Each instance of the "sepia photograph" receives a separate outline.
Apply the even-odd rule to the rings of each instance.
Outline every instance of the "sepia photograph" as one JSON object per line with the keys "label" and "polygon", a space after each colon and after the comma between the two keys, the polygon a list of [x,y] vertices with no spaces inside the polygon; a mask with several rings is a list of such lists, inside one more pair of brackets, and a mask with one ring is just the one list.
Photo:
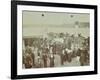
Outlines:
{"label": "sepia photograph", "polygon": [[23,11],[22,14],[22,51],[23,63],[22,65],[23,69],[32,68],[36,68],[61,67],[66,67],[83,66],[89,66],[90,64],[90,14],[88,13],[76,13],[58,12],[52,12],[34,11]]}
{"label": "sepia photograph", "polygon": [[11,15],[12,13],[11,22],[11,78],[14,79],[38,78],[47,77],[70,76],[81,75],[97,74],[97,6],[93,5],[85,5],[73,4],[53,3],[40,2],[28,1],[12,1],[11,6]]}

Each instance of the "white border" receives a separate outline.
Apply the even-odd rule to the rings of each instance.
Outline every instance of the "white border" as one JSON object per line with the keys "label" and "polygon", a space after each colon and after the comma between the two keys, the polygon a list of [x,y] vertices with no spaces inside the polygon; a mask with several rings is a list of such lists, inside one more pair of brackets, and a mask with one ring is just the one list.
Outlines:
{"label": "white border", "polygon": [[[94,41],[94,10],[90,9],[86,9],[70,8],[66,8],[52,7],[36,6],[28,6],[18,5],[17,10],[17,23],[18,21],[17,25],[18,23],[17,28],[17,44],[18,42],[17,51],[17,74],[20,75],[36,74],[40,74],[51,73],[68,72],[73,72],[88,71],[93,71],[94,69],[94,43],[93,45]],[[73,13],[71,12],[76,13],[90,13],[90,66],[86,66],[80,67],[82,66],[78,67],[65,67],[61,68],[63,67],[57,68],[48,68],[32,69],[22,69],[22,44],[21,46],[22,42],[22,10],[26,10],[39,11],[45,11],[60,12],[69,12]]]}

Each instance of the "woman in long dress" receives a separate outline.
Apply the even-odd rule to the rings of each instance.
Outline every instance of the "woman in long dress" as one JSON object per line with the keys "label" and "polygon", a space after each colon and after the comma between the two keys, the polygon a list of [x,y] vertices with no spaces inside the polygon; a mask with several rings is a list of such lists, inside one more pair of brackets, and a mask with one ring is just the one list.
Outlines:
{"label": "woman in long dress", "polygon": [[54,67],[54,56],[51,52],[50,57],[50,67]]}
{"label": "woman in long dress", "polygon": [[61,66],[61,58],[59,54],[54,54],[54,66],[57,67]]}

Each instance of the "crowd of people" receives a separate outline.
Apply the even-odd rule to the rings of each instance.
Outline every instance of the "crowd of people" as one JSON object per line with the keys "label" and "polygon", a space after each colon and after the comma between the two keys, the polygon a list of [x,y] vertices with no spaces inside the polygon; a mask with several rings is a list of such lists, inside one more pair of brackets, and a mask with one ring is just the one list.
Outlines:
{"label": "crowd of people", "polygon": [[89,50],[89,41],[90,41],[89,37],[84,37],[80,34],[76,34],[78,35],[76,36],[73,34],[65,33],[67,34],[61,33],[47,33],[47,36],[43,37],[45,36],[39,37],[38,36],[31,38],[23,38],[23,68],[40,68],[53,67],[57,67],[64,66],[66,62],[67,63],[71,63],[74,57],[75,58],[76,58],[79,63],[79,66],[84,66],[89,65],[89,62],[90,58],[89,60],[90,55]]}

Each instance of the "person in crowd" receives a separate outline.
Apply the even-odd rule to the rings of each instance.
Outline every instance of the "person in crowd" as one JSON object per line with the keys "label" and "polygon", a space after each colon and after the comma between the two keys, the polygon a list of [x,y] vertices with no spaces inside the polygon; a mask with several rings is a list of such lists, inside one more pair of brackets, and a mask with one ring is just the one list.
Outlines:
{"label": "person in crowd", "polygon": [[61,59],[60,55],[56,53],[55,55],[54,53],[54,67],[60,67],[61,65]]}
{"label": "person in crowd", "polygon": [[37,58],[37,68],[41,68],[42,66],[42,64],[40,55],[38,55]]}
{"label": "person in crowd", "polygon": [[29,49],[27,49],[26,53],[24,58],[25,68],[32,68],[33,66],[33,61],[32,54],[31,54]]}
{"label": "person in crowd", "polygon": [[56,54],[56,43],[54,43],[53,46],[52,50],[53,54]]}
{"label": "person in crowd", "polygon": [[66,48],[65,51],[66,49],[67,55],[67,59],[68,57],[67,61],[70,62],[71,62],[72,58],[72,50]]}
{"label": "person in crowd", "polygon": [[84,48],[82,48],[80,54],[80,65],[83,66],[87,64],[88,58],[88,51]]}
{"label": "person in crowd", "polygon": [[65,50],[63,48],[61,55],[61,65],[63,65],[65,60],[65,55],[66,57],[65,52]]}
{"label": "person in crowd", "polygon": [[50,67],[54,67],[54,54],[52,52],[50,55]]}
{"label": "person in crowd", "polygon": [[43,53],[42,57],[44,65],[44,67],[47,67],[47,57],[46,53]]}

